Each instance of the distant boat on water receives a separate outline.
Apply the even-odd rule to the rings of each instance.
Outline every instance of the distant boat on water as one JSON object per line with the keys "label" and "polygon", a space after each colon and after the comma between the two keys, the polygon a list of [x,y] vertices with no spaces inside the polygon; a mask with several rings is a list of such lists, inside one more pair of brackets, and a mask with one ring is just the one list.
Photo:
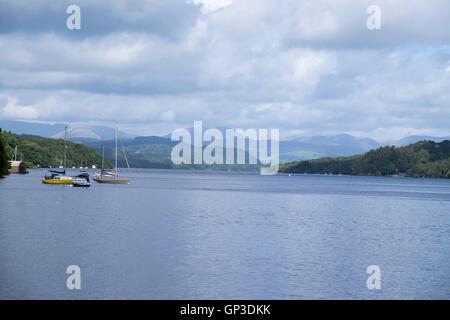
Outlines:
{"label": "distant boat on water", "polygon": [[[93,174],[93,180],[99,183],[116,184],[130,184],[130,178],[119,178],[117,169],[118,149],[118,129],[116,126],[115,152],[115,165],[114,170],[104,169],[104,148],[102,145],[102,168],[100,173]],[[124,150],[123,148],[123,153],[127,164],[128,170],[131,170]]]}

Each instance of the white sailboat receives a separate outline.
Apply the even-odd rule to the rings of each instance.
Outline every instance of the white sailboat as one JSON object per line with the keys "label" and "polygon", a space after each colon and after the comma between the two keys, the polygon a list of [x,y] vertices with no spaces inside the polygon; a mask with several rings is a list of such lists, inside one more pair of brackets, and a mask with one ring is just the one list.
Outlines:
{"label": "white sailboat", "polygon": [[[118,157],[118,129],[116,125],[115,149],[115,166],[113,170],[104,169],[103,165],[104,159],[104,149],[102,145],[102,169],[100,173],[96,173],[93,177],[93,180],[99,183],[118,184],[130,184],[130,178],[119,178],[117,169]],[[129,164],[124,150],[123,149],[124,156],[129,170],[130,170]]]}

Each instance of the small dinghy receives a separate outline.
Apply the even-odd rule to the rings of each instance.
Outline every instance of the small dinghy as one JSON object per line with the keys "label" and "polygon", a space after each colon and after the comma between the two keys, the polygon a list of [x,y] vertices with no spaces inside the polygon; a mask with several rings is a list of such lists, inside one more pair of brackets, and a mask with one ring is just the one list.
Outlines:
{"label": "small dinghy", "polygon": [[87,172],[83,172],[81,173],[75,177],[74,178],[72,183],[74,187],[90,187],[89,175]]}

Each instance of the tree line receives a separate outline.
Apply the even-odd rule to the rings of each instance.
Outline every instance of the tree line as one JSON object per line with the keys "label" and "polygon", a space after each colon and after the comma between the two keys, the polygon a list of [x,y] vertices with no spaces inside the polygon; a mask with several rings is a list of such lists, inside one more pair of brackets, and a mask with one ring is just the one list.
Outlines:
{"label": "tree line", "polygon": [[[18,150],[17,159],[26,163],[27,167],[34,168],[41,168],[58,167],[63,164],[64,154],[64,139],[54,139],[25,135],[15,135],[9,131],[0,131],[0,167],[3,173],[6,174],[9,166],[9,161],[13,156],[16,145]],[[95,150],[84,145],[67,141],[67,167],[92,166],[93,164],[97,167],[101,167],[101,154]],[[105,168],[112,168],[112,164],[105,158],[104,163]],[[5,170],[5,162],[6,164],[6,173]]]}
{"label": "tree line", "polygon": [[313,160],[299,161],[282,164],[280,168],[280,172],[293,173],[330,174],[362,175],[385,176],[402,175],[412,177],[445,178],[450,178],[450,141],[448,140],[438,143],[431,141],[422,141],[403,147],[387,146],[372,150],[360,155],[348,157],[322,158]]}

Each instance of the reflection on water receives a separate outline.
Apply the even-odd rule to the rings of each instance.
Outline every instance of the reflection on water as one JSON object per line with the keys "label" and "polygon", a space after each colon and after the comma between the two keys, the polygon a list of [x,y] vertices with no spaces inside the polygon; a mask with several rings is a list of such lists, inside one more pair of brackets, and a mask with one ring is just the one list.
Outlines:
{"label": "reflection on water", "polygon": [[[324,298],[340,299],[355,298],[369,299],[404,298],[450,298],[450,180],[298,175],[261,176],[257,174],[187,171],[137,170],[131,185],[107,185],[94,183],[90,189],[45,185],[40,182],[42,170],[32,170],[27,176],[11,176],[0,180],[0,298],[76,298],[219,299],[287,299]],[[66,288],[66,267],[73,264],[80,265],[82,274],[82,289],[70,291]],[[366,268],[370,265],[379,265],[382,273],[382,290],[369,291],[366,286]]]}

